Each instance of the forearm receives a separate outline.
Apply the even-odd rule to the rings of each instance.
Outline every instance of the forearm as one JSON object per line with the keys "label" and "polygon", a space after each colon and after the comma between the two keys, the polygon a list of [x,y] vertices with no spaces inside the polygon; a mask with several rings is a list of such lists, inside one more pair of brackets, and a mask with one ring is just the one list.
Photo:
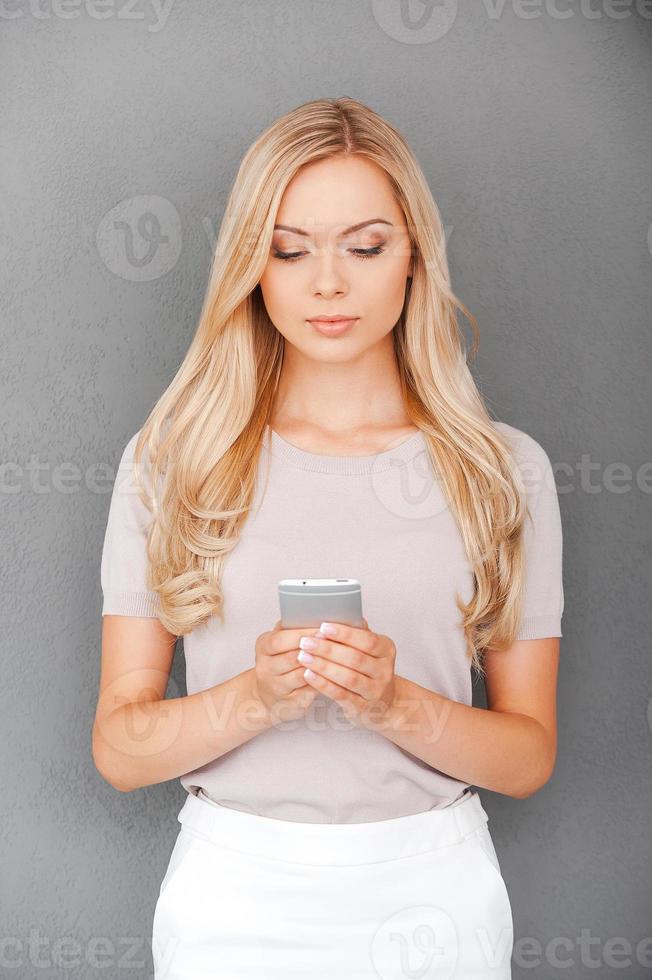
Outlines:
{"label": "forearm", "polygon": [[387,738],[436,769],[470,784],[516,798],[528,796],[548,780],[554,764],[554,749],[544,728],[537,720],[525,715],[473,707],[450,699],[397,675],[397,696],[393,707],[378,729]]}
{"label": "forearm", "polygon": [[210,762],[270,727],[272,723],[269,714],[254,693],[254,668],[238,674],[218,685],[185,697],[126,703],[112,711],[93,734],[94,757],[102,762],[98,767],[106,779],[119,790],[127,791],[163,782],[180,776]]}

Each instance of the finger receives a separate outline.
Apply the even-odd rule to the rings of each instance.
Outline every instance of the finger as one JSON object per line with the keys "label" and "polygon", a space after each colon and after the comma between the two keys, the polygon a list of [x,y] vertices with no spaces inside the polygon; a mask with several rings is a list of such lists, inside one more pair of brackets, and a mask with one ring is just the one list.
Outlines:
{"label": "finger", "polygon": [[[291,650],[299,650],[299,640],[302,635],[308,635],[315,627],[291,628],[284,629],[280,625],[282,620],[278,620],[274,627],[269,634],[267,644],[268,652],[274,655],[285,653]],[[317,629],[314,635],[322,636]]]}
{"label": "finger", "polygon": [[305,676],[307,683],[318,691],[324,694],[328,697],[343,704],[347,704],[357,710],[362,710],[366,705],[366,699],[362,696],[333,681],[327,677],[312,670],[312,666],[308,669],[312,672]]}
{"label": "finger", "polygon": [[284,629],[277,623],[272,631],[270,631],[267,637],[266,648],[267,653],[274,656],[285,653],[292,649],[298,649],[298,638],[301,634],[301,630],[294,630]]}
{"label": "finger", "polygon": [[351,626],[347,624],[337,623],[321,624],[330,626],[334,632],[329,632],[327,638],[331,641],[351,646],[360,650],[373,656],[381,656],[380,651],[377,647],[378,636],[370,630]]}
{"label": "finger", "polygon": [[306,686],[307,682],[304,673],[305,668],[300,664],[276,679],[275,684],[280,690],[281,696],[285,696],[293,692],[302,687]]}
{"label": "finger", "polygon": [[299,648],[296,648],[282,655],[276,656],[270,659],[269,666],[270,671],[273,676],[280,676],[293,671],[300,665],[302,669],[306,666],[298,660]]}
{"label": "finger", "polygon": [[[313,665],[303,654],[308,654],[314,658],[318,658],[354,670],[367,677],[372,678],[378,677],[381,667],[379,659],[358,649],[347,646],[341,643],[333,642],[327,639],[314,636],[309,638],[316,644],[313,649],[297,651],[296,657],[307,666]],[[301,651],[302,658],[298,657]]]}
{"label": "finger", "polygon": [[317,657],[309,666],[312,671],[327,680],[350,692],[365,698],[371,697],[371,690],[372,678],[353,669]]}

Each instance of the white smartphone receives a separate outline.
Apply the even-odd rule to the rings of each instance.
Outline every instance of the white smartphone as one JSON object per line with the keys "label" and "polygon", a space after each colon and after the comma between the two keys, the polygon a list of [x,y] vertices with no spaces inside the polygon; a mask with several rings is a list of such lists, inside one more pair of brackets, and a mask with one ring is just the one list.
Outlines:
{"label": "white smartphone", "polygon": [[292,628],[317,627],[324,621],[346,624],[360,628],[364,626],[362,607],[360,582],[352,578],[311,579],[286,579],[279,581],[278,587],[282,629]]}

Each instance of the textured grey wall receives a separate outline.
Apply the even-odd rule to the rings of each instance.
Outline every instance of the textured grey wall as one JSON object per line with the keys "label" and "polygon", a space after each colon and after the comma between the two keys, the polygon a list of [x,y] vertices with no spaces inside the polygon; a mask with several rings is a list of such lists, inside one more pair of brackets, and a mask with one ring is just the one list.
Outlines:
{"label": "textured grey wall", "polygon": [[[112,484],[121,450],[172,377],[193,333],[226,194],[244,149],[277,115],[310,98],[348,94],[368,103],[397,125],[413,145],[443,213],[455,290],[479,319],[483,344],[473,370],[496,416],[532,434],[547,449],[557,472],[565,537],[565,608],[559,691],[559,755],[553,780],[535,796],[520,802],[482,791],[515,913],[514,976],[639,978],[651,973],[650,872],[650,492],[651,153],[652,3],[609,0],[451,3],[258,0],[111,4],[15,0],[2,6],[3,148],[3,255],[0,267],[5,305],[3,431],[3,482],[4,784],[2,798],[2,974],[19,978],[96,977],[150,977],[149,935],[156,896],[175,835],[183,793],[177,781],[124,795],[112,790],[94,770],[89,746],[100,664],[100,553]],[[182,650],[178,651],[169,693],[184,693]]]}

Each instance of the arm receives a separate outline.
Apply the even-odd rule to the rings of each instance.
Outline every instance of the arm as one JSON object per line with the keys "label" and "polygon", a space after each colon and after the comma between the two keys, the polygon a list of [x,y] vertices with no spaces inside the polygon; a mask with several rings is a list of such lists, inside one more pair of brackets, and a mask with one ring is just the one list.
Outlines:
{"label": "arm", "polygon": [[[112,492],[101,562],[101,582],[103,595],[102,654],[100,688],[92,736],[92,757],[101,775],[115,788],[125,791],[169,780],[196,769],[243,743],[268,726],[265,707],[251,691],[255,670],[245,671],[219,685],[187,697],[165,699],[177,637],[166,629],[157,617],[158,596],[147,587],[147,535],[152,515],[135,491],[133,460],[138,431],[125,446]],[[148,453],[144,454],[144,471],[149,482]]]}
{"label": "arm", "polygon": [[553,772],[557,750],[556,693],[562,615],[564,605],[562,567],[562,531],[560,509],[551,462],[542,446],[527,434],[500,423],[500,428],[514,440],[515,457],[525,481],[529,514],[524,527],[524,584],[523,617],[517,639],[507,651],[485,651],[487,710],[455,702],[399,677],[399,699],[405,699],[403,720],[398,714],[386,732],[388,738],[434,767],[469,783],[517,798],[529,797],[545,784]]}
{"label": "arm", "polygon": [[223,683],[189,696],[169,699],[165,696],[176,640],[156,618],[104,615],[103,620],[103,651],[99,697],[92,738],[93,759],[99,772],[115,788],[124,792],[172,779],[200,767],[250,739],[272,725],[269,714],[256,694],[254,668],[236,675]]}
{"label": "arm", "polygon": [[554,769],[557,742],[556,723],[556,687],[559,653],[559,637],[516,641],[508,651],[488,651],[485,656],[488,709],[472,707],[452,700],[400,676],[396,676],[397,694],[388,718],[384,719],[379,731],[396,744],[438,770],[474,785],[516,798],[529,797],[548,781]]}

